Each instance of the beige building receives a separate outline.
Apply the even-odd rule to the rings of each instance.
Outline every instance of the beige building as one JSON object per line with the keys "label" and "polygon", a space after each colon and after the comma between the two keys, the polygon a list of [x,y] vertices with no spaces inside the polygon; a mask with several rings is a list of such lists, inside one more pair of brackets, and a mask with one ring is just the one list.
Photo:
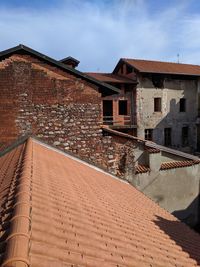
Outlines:
{"label": "beige building", "polygon": [[[115,85],[114,81],[108,80],[108,76],[122,77],[128,79],[125,84],[122,79],[117,88],[121,88],[122,93],[118,99],[118,104],[116,102],[116,96],[107,96],[106,101],[109,99],[113,102],[110,109],[110,116],[113,116],[113,122],[109,127],[131,133],[138,137],[153,141],[160,145],[162,145],[188,152],[193,152],[200,149],[200,141],[198,138],[200,131],[198,124],[199,97],[198,97],[200,70],[200,66],[186,64],[162,62],[142,60],[126,59],[120,59],[112,74],[103,74],[89,73],[94,77],[102,81],[108,82]],[[129,125],[123,123],[122,116],[130,116]],[[120,110],[121,105],[128,105]],[[116,113],[120,119],[117,118]],[[125,99],[124,103],[121,102]],[[132,85],[130,82],[132,79]],[[118,109],[114,108],[118,106]]]}

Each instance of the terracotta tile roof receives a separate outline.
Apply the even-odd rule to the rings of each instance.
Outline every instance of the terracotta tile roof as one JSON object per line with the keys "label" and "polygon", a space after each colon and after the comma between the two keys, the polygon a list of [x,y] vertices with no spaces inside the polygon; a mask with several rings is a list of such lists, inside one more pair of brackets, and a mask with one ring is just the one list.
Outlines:
{"label": "terracotta tile roof", "polygon": [[196,65],[187,64],[177,63],[166,62],[154,61],[147,60],[129,59],[123,58],[122,60],[129,64],[139,71],[145,73],[157,73],[170,74],[189,75],[195,75],[200,76],[200,66]]}
{"label": "terracotta tile roof", "polygon": [[160,153],[160,150],[156,148],[148,147],[150,146],[145,146],[145,150],[149,152],[151,154],[156,153]]}
{"label": "terracotta tile roof", "polygon": [[124,133],[118,131],[110,128],[107,126],[104,125],[100,127],[102,128],[104,132],[119,136],[127,139],[128,140],[132,140],[138,143],[141,143],[145,145],[148,149],[152,148],[152,151],[161,151],[174,155],[176,155],[183,158],[183,160],[191,160],[198,161],[199,159],[198,157],[191,154],[190,154],[177,150],[167,147],[159,145],[153,142],[138,138],[139,137],[134,136]]}
{"label": "terracotta tile roof", "polygon": [[112,176],[60,152],[41,144],[30,138],[25,147],[21,146],[17,148],[0,158],[0,181],[3,181],[0,192],[1,210],[0,231],[0,254],[2,258],[2,266],[8,267],[22,267],[29,266],[36,267],[47,266],[112,267],[161,266],[165,267],[174,266],[200,266],[200,236],[129,184],[117,179]]}
{"label": "terracotta tile roof", "polygon": [[150,168],[149,167],[142,164],[138,164],[136,167],[136,174],[141,173],[145,173],[150,171]]}
{"label": "terracotta tile roof", "polygon": [[122,76],[110,73],[98,73],[90,72],[86,73],[86,74],[98,80],[103,82],[120,83],[127,83],[132,84],[137,82],[132,79],[126,78],[127,77],[122,77]]}
{"label": "terracotta tile roof", "polygon": [[200,160],[185,160],[183,161],[177,161],[169,162],[165,162],[161,164],[161,168],[159,169],[164,170],[176,168],[179,168],[191,166],[195,165],[200,163]]}

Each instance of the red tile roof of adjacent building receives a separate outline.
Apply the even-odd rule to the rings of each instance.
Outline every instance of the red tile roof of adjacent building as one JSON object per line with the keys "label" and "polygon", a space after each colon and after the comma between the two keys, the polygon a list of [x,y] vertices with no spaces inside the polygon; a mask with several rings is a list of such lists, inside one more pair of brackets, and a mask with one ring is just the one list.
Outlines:
{"label": "red tile roof of adjacent building", "polygon": [[99,73],[90,72],[86,73],[86,74],[98,80],[103,82],[114,83],[126,83],[133,84],[134,82],[134,84],[137,82],[132,79],[127,78],[122,76],[110,73]]}
{"label": "red tile roof of adjacent building", "polygon": [[96,168],[45,145],[33,139],[29,139],[25,145],[19,146],[0,158],[0,177],[1,187],[0,191],[1,213],[0,227],[1,235],[0,241],[2,266],[7,267],[21,267],[30,266],[34,267],[49,266],[109,267],[160,266],[166,267],[170,266],[200,266],[200,236],[183,223],[163,209],[132,186]]}
{"label": "red tile roof of adjacent building", "polygon": [[159,169],[164,170],[176,168],[179,168],[192,166],[200,163],[200,160],[185,160],[183,161],[177,161],[165,162],[161,164],[161,168]]}
{"label": "red tile roof of adjacent building", "polygon": [[189,75],[200,76],[200,66],[198,65],[185,64],[179,63],[166,62],[154,61],[146,60],[132,59],[128,59],[124,58],[121,60],[127,63],[136,69],[140,72],[147,73],[155,73],[172,74],[185,75]]}
{"label": "red tile roof of adjacent building", "polygon": [[160,153],[160,149],[150,147],[146,145],[145,146],[145,150],[149,152],[150,154],[159,153]]}
{"label": "red tile roof of adjacent building", "polygon": [[136,174],[141,173],[145,173],[150,171],[150,168],[147,166],[142,164],[138,164],[136,167]]}

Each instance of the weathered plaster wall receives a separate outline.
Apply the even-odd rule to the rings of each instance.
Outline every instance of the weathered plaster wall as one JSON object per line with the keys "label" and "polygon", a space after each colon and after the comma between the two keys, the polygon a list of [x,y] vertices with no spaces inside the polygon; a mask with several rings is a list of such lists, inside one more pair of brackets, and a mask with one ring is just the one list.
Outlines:
{"label": "weathered plaster wall", "polygon": [[133,174],[130,176],[124,178],[129,180],[129,182],[156,202],[161,206],[176,216],[181,220],[185,221],[188,225],[194,226],[199,223],[200,217],[199,211],[200,200],[199,196],[200,192],[200,164],[186,167],[176,168],[165,170],[160,170],[162,163],[167,162],[171,162],[179,160],[185,160],[185,159],[169,153],[159,152],[161,153],[153,153],[148,155],[150,171],[145,173]]}
{"label": "weathered plaster wall", "polygon": [[[189,148],[196,149],[196,129],[197,107],[197,85],[195,80],[179,80],[165,79],[163,89],[155,88],[150,78],[144,77],[139,77],[139,84],[137,88],[137,117],[138,133],[138,137],[144,138],[144,129],[156,128],[153,132],[153,140],[157,143],[163,145],[164,143],[164,128],[171,127],[172,129],[172,146],[179,149],[182,145],[181,139],[182,127],[189,126],[189,146],[185,148],[186,152]],[[162,112],[154,112],[154,97],[162,97]],[[179,104],[180,98],[186,98],[186,112],[179,112]]]}
{"label": "weathered plaster wall", "polygon": [[[115,135],[111,135],[115,146],[116,155],[121,157],[115,157],[115,163],[118,169],[118,175],[129,182],[138,189],[143,192],[149,197],[151,198],[164,208],[191,226],[195,226],[200,220],[199,207],[199,198],[200,190],[199,186],[200,182],[200,165],[198,164],[191,166],[165,170],[161,170],[161,164],[165,162],[184,161],[189,159],[187,159],[169,152],[149,153],[144,146],[144,142],[142,142]],[[149,167],[150,171],[137,174],[136,169],[137,164],[143,164]]]}
{"label": "weathered plaster wall", "polygon": [[200,176],[199,172],[200,170],[199,165],[196,165],[188,167],[159,171],[152,171],[148,173],[140,174],[136,175],[132,180],[132,184],[156,202],[162,207],[172,213],[180,219],[184,221],[188,224],[192,226],[196,225],[199,219],[199,186]]}

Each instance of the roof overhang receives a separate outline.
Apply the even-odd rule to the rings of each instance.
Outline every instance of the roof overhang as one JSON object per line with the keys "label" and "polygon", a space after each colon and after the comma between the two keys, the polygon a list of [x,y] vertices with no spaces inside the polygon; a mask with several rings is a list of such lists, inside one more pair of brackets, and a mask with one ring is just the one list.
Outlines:
{"label": "roof overhang", "polygon": [[116,66],[113,71],[113,74],[116,73],[119,68],[123,63],[133,68],[138,72],[142,74],[152,74],[169,75],[177,75],[181,76],[196,77],[200,77],[200,75],[198,74],[186,73],[182,72],[184,73],[178,72],[170,72],[154,71],[144,71],[131,64],[122,58],[118,61],[118,62]]}
{"label": "roof overhang", "polygon": [[19,54],[28,54],[37,58],[44,61],[49,64],[57,67],[71,74],[81,78],[97,86],[98,86],[100,92],[104,94],[105,95],[110,95],[120,93],[120,90],[117,88],[108,84],[101,82],[77,70],[66,65],[61,62],[54,59],[43,54],[24,45],[21,44],[17,46],[0,52],[0,61],[16,53]]}

